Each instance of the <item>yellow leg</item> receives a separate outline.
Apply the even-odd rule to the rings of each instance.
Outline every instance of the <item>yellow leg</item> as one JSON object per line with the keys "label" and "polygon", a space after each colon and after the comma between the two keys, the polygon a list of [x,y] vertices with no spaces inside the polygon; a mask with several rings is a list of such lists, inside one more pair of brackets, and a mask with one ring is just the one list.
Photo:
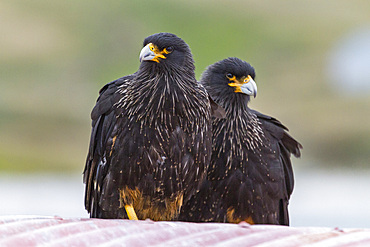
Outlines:
{"label": "yellow leg", "polygon": [[138,220],[138,218],[132,205],[127,205],[129,204],[125,205],[125,209],[127,213],[129,219],[132,220]]}

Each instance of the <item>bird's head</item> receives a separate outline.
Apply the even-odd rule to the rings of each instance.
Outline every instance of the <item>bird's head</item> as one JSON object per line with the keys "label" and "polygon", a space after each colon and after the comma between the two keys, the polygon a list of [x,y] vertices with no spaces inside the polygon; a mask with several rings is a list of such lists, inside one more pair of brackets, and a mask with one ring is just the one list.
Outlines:
{"label": "bird's head", "polygon": [[155,65],[160,66],[181,68],[182,67],[189,67],[190,70],[194,70],[194,62],[192,56],[191,51],[188,45],[180,38],[173,34],[169,33],[158,33],[150,36],[145,39],[143,43],[143,47],[140,53],[139,59],[142,65],[151,66]]}
{"label": "bird's head", "polygon": [[233,58],[228,58],[215,63],[215,64],[210,65],[202,75],[201,82],[215,102],[224,105],[222,102],[227,101],[231,99],[241,98],[241,100],[246,99],[248,103],[250,96],[256,97],[257,91],[257,86],[254,80],[255,76],[255,71],[253,67],[248,63],[238,58],[232,57]]}

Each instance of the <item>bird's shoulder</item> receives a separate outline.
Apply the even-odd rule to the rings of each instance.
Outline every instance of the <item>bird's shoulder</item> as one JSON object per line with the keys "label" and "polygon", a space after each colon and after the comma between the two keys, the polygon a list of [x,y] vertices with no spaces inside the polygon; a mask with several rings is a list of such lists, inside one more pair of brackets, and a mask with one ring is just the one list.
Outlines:
{"label": "bird's shoulder", "polygon": [[297,157],[301,157],[301,153],[300,150],[302,149],[302,145],[295,139],[290,135],[288,133],[288,128],[275,118],[274,117],[263,114],[255,110],[251,110],[251,111],[257,118],[260,123],[260,125],[268,139],[274,139],[280,143],[289,153],[289,155],[292,154]]}
{"label": "bird's shoulder", "polygon": [[136,74],[130,74],[132,75],[125,76],[108,83],[102,87],[99,91],[99,95],[95,105],[91,113],[91,119],[94,121],[98,119],[101,115],[106,114],[112,111],[114,106],[121,98],[124,93],[124,91],[127,87],[133,80]]}

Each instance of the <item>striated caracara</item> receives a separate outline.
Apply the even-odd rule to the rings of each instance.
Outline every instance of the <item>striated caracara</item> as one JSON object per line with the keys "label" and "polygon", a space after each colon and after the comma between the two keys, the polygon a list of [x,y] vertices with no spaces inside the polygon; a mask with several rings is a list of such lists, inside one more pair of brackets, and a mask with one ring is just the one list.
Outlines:
{"label": "striated caracara", "polygon": [[300,157],[301,144],[299,143],[287,133],[288,129],[276,119],[253,110],[247,106],[251,96],[256,96],[257,90],[254,68],[248,63],[237,58],[229,58],[218,62],[208,67],[202,76],[201,82],[215,102],[226,110],[226,119],[213,119],[213,148],[211,161],[208,171],[207,178],[203,183],[200,190],[182,209],[179,219],[184,221],[207,222],[224,222],[237,223],[244,221],[253,224],[274,224],[289,225],[288,202],[293,189],[294,181],[293,172],[290,158],[292,153],[295,157]]}
{"label": "striated caracara", "polygon": [[92,128],[89,150],[84,171],[85,195],[85,206],[91,217],[104,218],[119,218],[163,220],[173,220],[177,218],[181,206],[199,189],[200,183],[204,180],[211,156],[211,104],[206,90],[195,79],[193,58],[189,47],[182,39],[171,33],[158,33],[145,38],[140,55],[141,64],[137,72],[109,83],[101,89],[99,97],[91,114]]}

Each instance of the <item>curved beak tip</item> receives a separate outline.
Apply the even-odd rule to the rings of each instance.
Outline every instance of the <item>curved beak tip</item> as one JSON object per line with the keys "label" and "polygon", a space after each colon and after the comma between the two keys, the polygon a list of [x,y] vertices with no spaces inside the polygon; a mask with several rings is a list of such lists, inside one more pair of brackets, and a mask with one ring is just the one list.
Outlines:
{"label": "curved beak tip", "polygon": [[139,56],[139,61],[141,62],[147,60],[152,60],[155,56],[154,52],[150,50],[149,45],[149,44],[142,48],[142,49]]}
{"label": "curved beak tip", "polygon": [[[254,90],[253,90],[253,95],[255,99],[257,95],[257,87],[256,84],[254,83]],[[254,82],[254,81],[253,81]]]}
{"label": "curved beak tip", "polygon": [[248,96],[253,96],[255,98],[257,94],[257,86],[255,82],[251,77],[249,80],[249,81],[241,86],[241,91],[245,94],[250,95]]}

